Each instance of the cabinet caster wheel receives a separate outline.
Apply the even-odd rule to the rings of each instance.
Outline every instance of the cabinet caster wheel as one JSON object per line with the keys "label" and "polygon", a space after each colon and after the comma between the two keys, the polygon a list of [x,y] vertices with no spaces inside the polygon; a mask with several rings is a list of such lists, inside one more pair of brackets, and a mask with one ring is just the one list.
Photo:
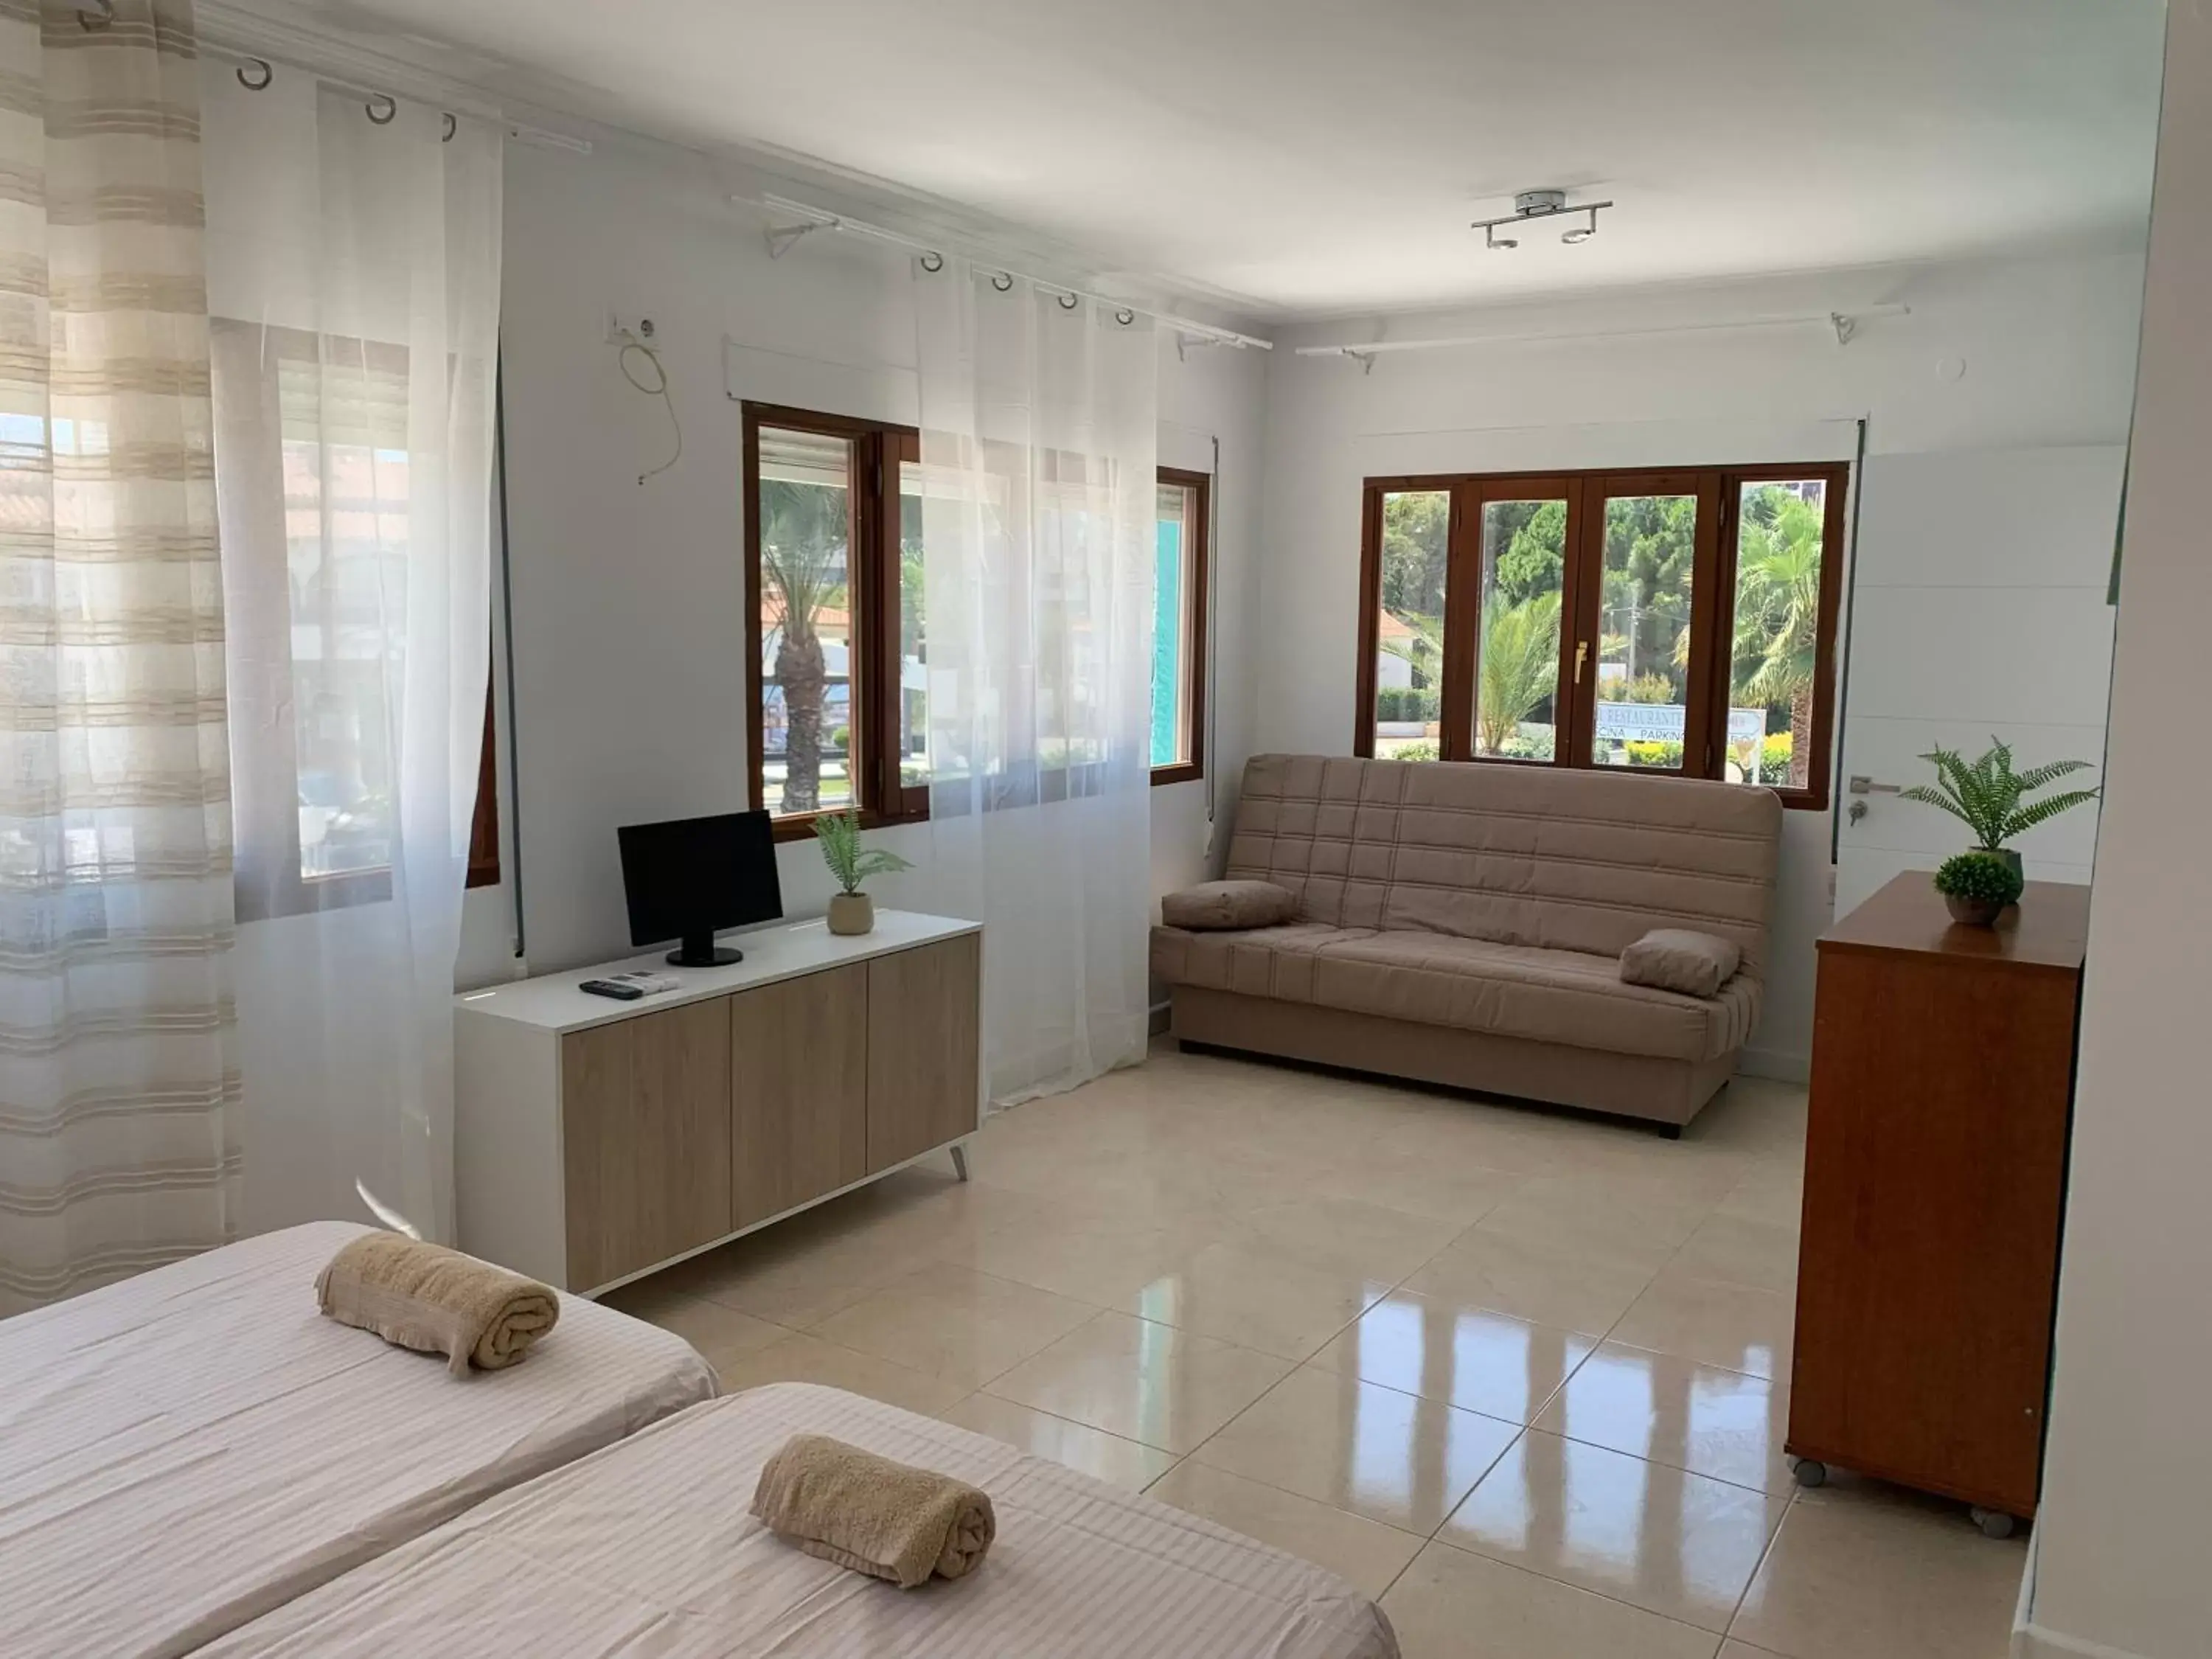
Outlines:
{"label": "cabinet caster wheel", "polygon": [[2004,1540],[2013,1535],[2016,1528],[2016,1519],[2009,1514],[1974,1507],[1970,1511],[1971,1517],[1984,1537],[1993,1540]]}
{"label": "cabinet caster wheel", "polygon": [[1793,1474],[1796,1484],[1801,1487],[1808,1489],[1819,1488],[1826,1484],[1828,1473],[1826,1464],[1813,1459],[1801,1458],[1794,1464]]}

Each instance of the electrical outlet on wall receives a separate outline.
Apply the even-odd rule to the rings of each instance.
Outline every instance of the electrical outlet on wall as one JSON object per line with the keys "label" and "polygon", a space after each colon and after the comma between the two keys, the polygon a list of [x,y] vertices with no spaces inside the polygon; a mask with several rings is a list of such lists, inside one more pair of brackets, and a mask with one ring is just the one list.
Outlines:
{"label": "electrical outlet on wall", "polygon": [[656,325],[651,317],[637,311],[613,308],[610,310],[606,337],[609,343],[627,343],[632,341],[650,345],[656,342]]}

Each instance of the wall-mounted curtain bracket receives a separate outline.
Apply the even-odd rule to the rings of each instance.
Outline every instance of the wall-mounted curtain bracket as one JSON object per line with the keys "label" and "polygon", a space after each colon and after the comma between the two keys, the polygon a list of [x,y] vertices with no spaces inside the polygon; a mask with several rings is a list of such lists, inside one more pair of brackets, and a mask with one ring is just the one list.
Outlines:
{"label": "wall-mounted curtain bracket", "polygon": [[769,225],[763,234],[770,259],[779,259],[808,234],[831,228],[831,224],[817,221],[810,221],[794,224]]}

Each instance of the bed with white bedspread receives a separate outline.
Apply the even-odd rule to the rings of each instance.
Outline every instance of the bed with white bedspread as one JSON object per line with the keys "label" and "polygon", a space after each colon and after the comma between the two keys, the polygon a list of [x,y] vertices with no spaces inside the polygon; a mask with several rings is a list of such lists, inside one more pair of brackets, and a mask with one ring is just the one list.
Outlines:
{"label": "bed with white bedspread", "polygon": [[[210,1659],[501,1652],[546,1659],[723,1659],[734,1655],[828,1659],[1397,1659],[1389,1621],[1368,1597],[1323,1570],[1211,1523],[967,1431],[832,1389],[786,1382],[698,1406],[577,1464],[501,1497],[236,1632],[209,1650]],[[760,1466],[791,1434],[817,1432],[971,1481],[992,1494],[999,1526],[991,1554],[969,1576],[906,1590],[816,1559],[769,1534],[747,1511]]]}
{"label": "bed with white bedspread", "polygon": [[313,1282],[320,1266],[362,1226],[330,1221],[264,1234],[0,1323],[0,1654],[9,1659],[183,1654],[444,1522],[483,1499],[580,1458],[717,1393],[712,1370],[678,1337],[567,1295],[557,1326],[514,1367],[453,1378],[442,1357],[407,1352],[319,1316]]}

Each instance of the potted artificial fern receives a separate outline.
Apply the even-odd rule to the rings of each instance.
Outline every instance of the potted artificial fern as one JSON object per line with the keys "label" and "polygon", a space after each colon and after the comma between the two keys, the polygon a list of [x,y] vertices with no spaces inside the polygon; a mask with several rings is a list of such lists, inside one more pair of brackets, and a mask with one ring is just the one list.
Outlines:
{"label": "potted artificial fern", "polygon": [[908,861],[886,849],[861,848],[861,830],[857,808],[841,813],[822,813],[814,819],[814,826],[826,865],[842,890],[830,900],[826,921],[830,933],[848,936],[862,935],[872,931],[875,918],[872,897],[860,890],[871,877],[912,868]]}
{"label": "potted artificial fern", "polygon": [[2015,774],[2010,746],[1992,738],[1992,748],[1970,764],[1959,753],[1939,747],[1920,757],[1935,764],[1938,775],[1936,787],[1917,786],[1901,790],[1900,798],[1933,805],[1962,820],[1976,836],[1975,852],[1988,854],[2008,865],[2016,876],[2022,872],[2020,854],[2004,843],[2030,829],[2098,797],[2098,789],[2076,789],[2027,802],[2024,797],[2063,777],[2088,768],[2089,763],[2076,760],[2057,761]]}

